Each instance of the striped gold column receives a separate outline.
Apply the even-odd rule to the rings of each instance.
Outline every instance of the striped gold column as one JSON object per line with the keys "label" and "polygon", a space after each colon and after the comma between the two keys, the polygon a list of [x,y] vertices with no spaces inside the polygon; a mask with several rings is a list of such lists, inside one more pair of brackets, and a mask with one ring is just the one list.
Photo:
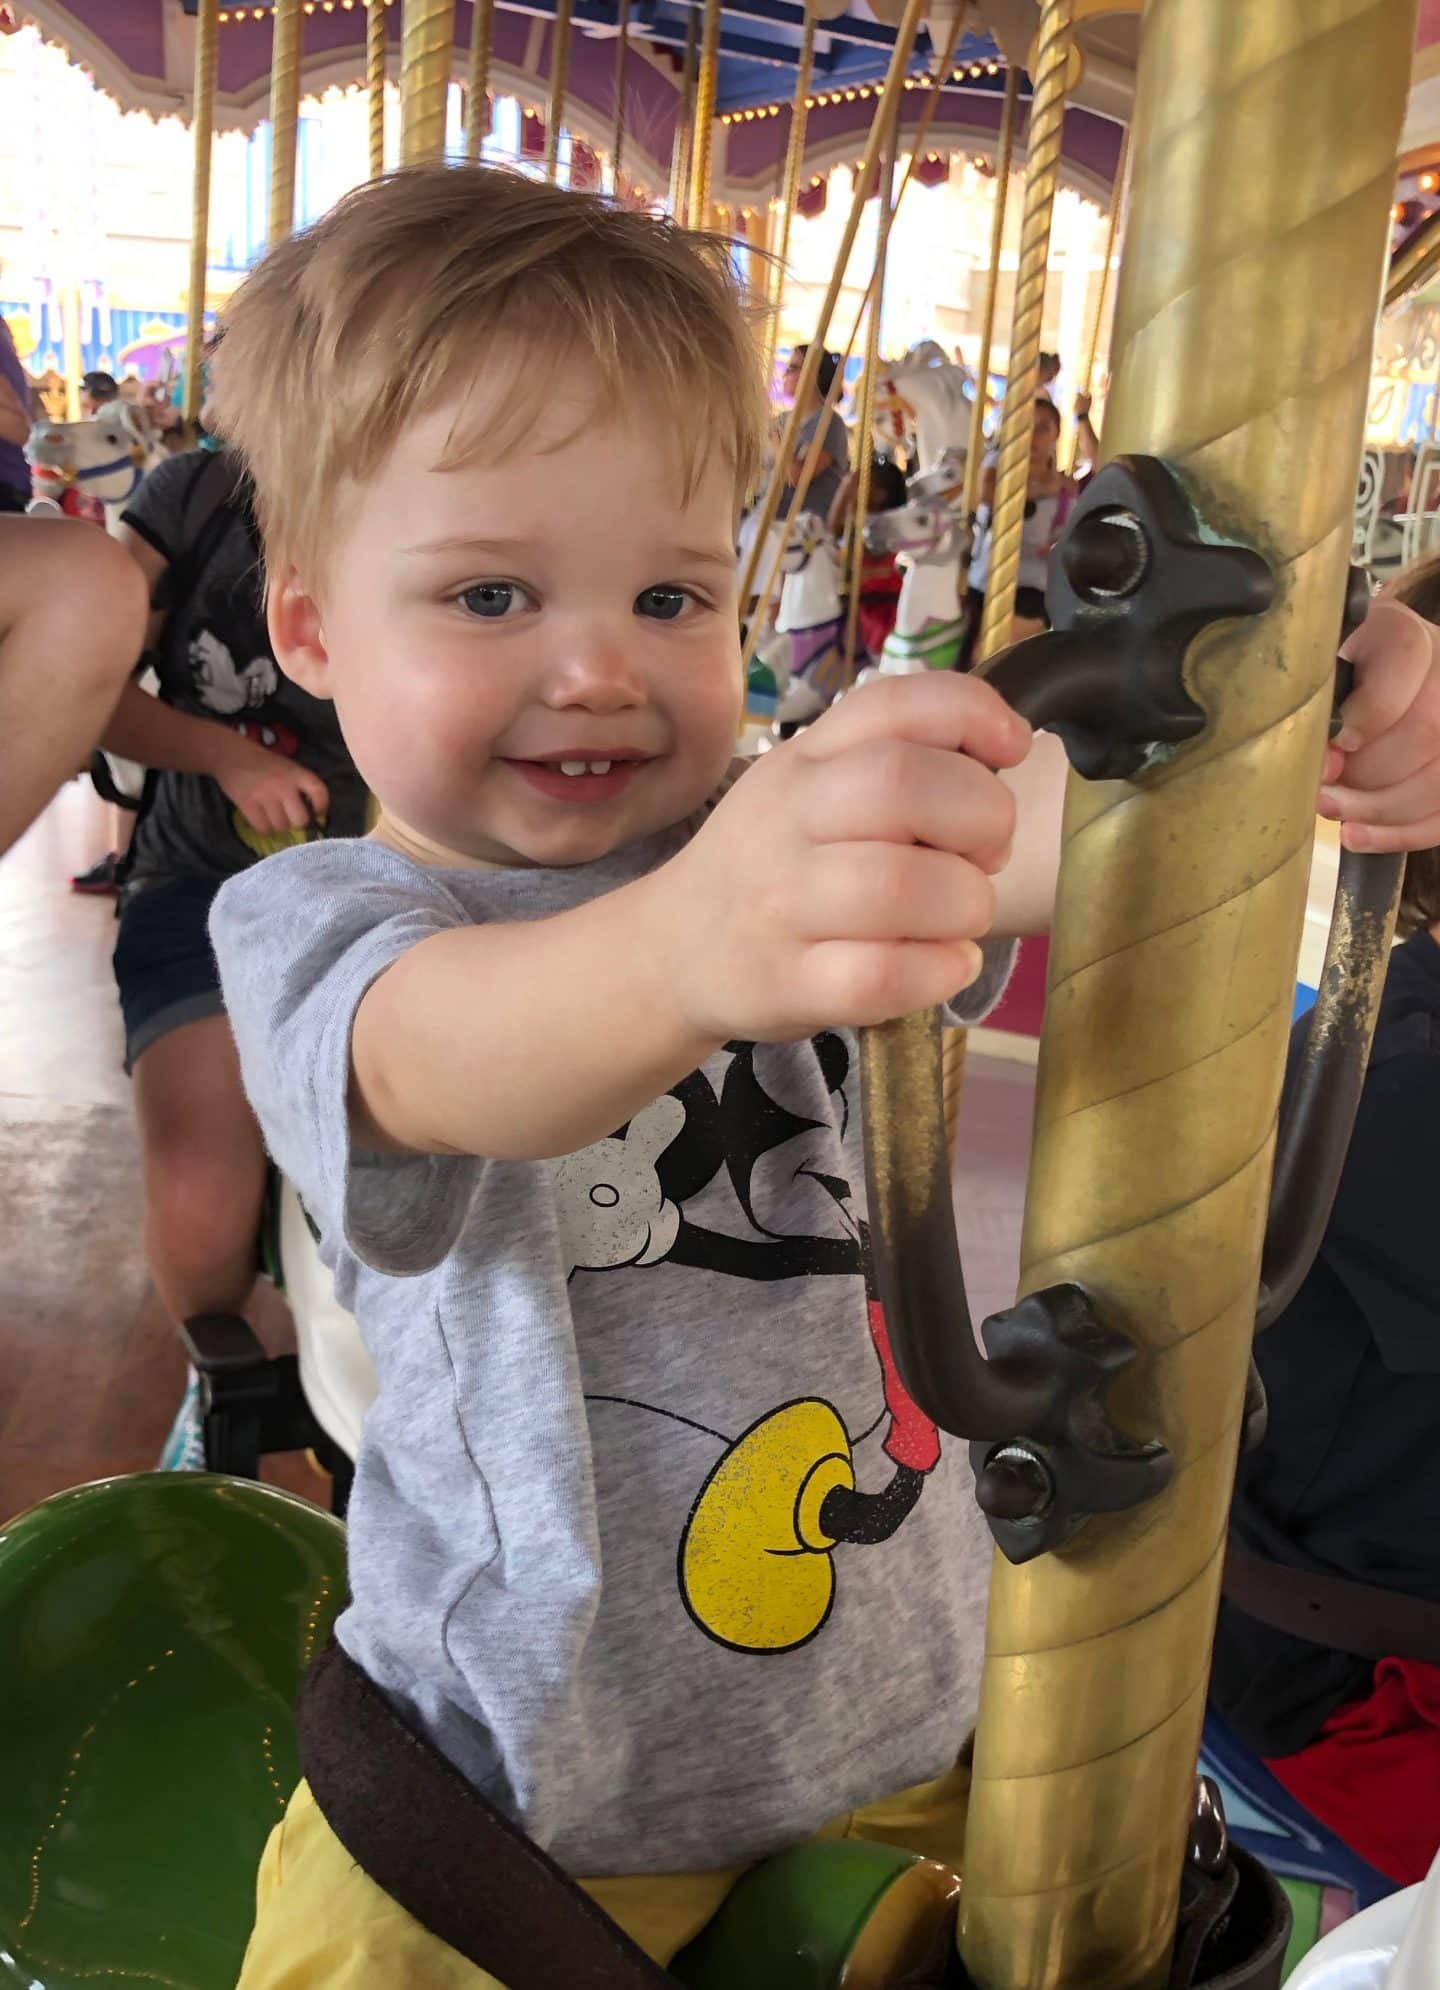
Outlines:
{"label": "striped gold column", "polygon": [[[1127,125],[1116,165],[1102,267],[1085,350],[1085,356],[1079,383],[1079,392],[1088,397],[1092,392],[1112,265],[1118,242],[1128,164],[1130,129]],[[1071,470],[1075,470],[1079,450],[1077,422],[1071,458]]]}
{"label": "striped gold column", "polygon": [[629,26],[630,0],[617,0],[617,40],[614,85],[615,100],[612,139],[612,174],[614,196],[619,199],[621,191],[620,180],[627,126],[626,109],[626,83],[629,46]]}
{"label": "striped gold column", "polygon": [[1211,719],[1206,735],[1136,783],[1070,784],[1023,1251],[1023,1290],[1075,1279],[1141,1352],[1111,1396],[1116,1415],[1138,1435],[1163,1437],[1177,1464],[1172,1487],[1136,1512],[1091,1520],[1069,1548],[1017,1569],[998,1561],[992,1589],[962,1906],[961,1953],[978,1990],[1148,1990],[1165,1982],[1193,1784],[1258,1280],[1260,1251],[1352,525],[1353,499],[1415,19],[1415,0],[1329,0],[1323,9],[1232,0],[1149,0],[1142,39],[1127,246],[1119,289],[1106,450],[1158,454],[1176,466],[1208,520],[1265,551],[1278,577],[1277,602],[1266,615],[1209,630],[1191,651],[1186,680]]}
{"label": "striped gold column", "polygon": [[387,61],[386,18],[386,0],[367,0],[366,70],[368,98],[369,172],[372,180],[384,171],[385,133],[385,90]]}
{"label": "striped gold column", "polygon": [[868,518],[874,449],[873,429],[889,236],[892,225],[899,126],[899,102],[890,116],[877,187],[878,204],[875,259],[869,287],[864,364],[855,435],[857,458],[854,503],[850,521],[848,591],[844,645],[845,682],[853,678],[857,652],[860,600],[863,580],[865,526]]}
{"label": "striped gold column", "polygon": [[494,0],[474,0],[467,80],[465,154],[467,161],[477,163],[481,159],[484,140],[489,130],[488,82],[493,34]]}
{"label": "striped gold column", "polygon": [[682,66],[681,92],[673,141],[670,179],[667,202],[671,219],[682,224],[688,220],[688,175],[692,144],[699,15],[697,7],[692,4],[689,8]]}
{"label": "striped gold column", "polygon": [[546,137],[545,167],[547,178],[553,182],[557,178],[561,132],[565,109],[572,13],[572,0],[557,0],[557,8],[552,31],[551,68],[551,85]]}
{"label": "striped gold column", "polygon": [[1054,199],[1058,183],[1074,0],[1042,0],[1028,134],[1021,234],[1005,399],[999,432],[990,560],[979,646],[982,660],[1008,643],[1013,618],[1028,481],[1029,448],[1033,424]]}
{"label": "striped gold column", "polygon": [[689,190],[689,225],[696,229],[705,228],[710,205],[713,134],[717,99],[721,17],[720,0],[704,0],[704,16],[694,118],[692,163]]}
{"label": "striped gold column", "polygon": [[807,4],[798,61],[785,160],[781,198],[783,203],[774,273],[773,308],[766,329],[766,355],[765,378],[768,386],[773,368],[795,207],[803,163],[808,115],[808,99],[812,82],[816,19],[813,9]]}
{"label": "striped gold column", "polygon": [[976,374],[976,394],[971,423],[962,500],[962,518],[969,519],[975,511],[984,446],[984,424],[987,408],[989,375],[1013,149],[1020,71],[1013,63],[1007,69],[996,157],[996,182],[988,269]]}
{"label": "striped gold column", "polygon": [[402,44],[401,96],[402,100],[401,162],[408,165],[444,158],[448,97],[453,62],[454,0],[404,0]]}
{"label": "striped gold column", "polygon": [[199,0],[196,28],[193,110],[192,212],[183,397],[183,413],[188,424],[198,423],[200,412],[208,257],[208,238],[214,106],[217,70],[218,0]]}
{"label": "striped gold column", "polygon": [[270,109],[271,137],[268,242],[273,245],[293,233],[303,25],[302,0],[276,0],[272,29]]}

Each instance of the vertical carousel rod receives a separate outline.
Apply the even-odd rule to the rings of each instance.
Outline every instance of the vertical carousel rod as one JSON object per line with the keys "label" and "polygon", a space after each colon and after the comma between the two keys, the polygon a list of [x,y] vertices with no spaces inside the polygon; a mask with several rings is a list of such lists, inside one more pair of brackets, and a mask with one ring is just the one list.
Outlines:
{"label": "vertical carousel rod", "polygon": [[401,161],[406,166],[443,158],[445,150],[449,84],[452,70],[454,23],[454,0],[404,0],[401,76]]}
{"label": "vertical carousel rod", "polygon": [[188,424],[198,423],[200,411],[206,287],[208,262],[208,236],[214,105],[217,69],[218,0],[200,0],[196,28],[193,118],[192,212],[183,397],[183,413]]}
{"label": "vertical carousel rod", "polygon": [[[1115,170],[1103,263],[1087,341],[1079,392],[1088,398],[1092,391],[1112,264],[1118,243],[1129,155],[1130,129],[1126,126]],[[1072,449],[1070,468],[1074,470],[1079,459],[1078,423]]]}
{"label": "vertical carousel rod", "polygon": [[276,0],[272,29],[270,111],[272,152],[270,177],[268,241],[273,246],[293,233],[303,25],[302,0]]}
{"label": "vertical carousel rod", "polygon": [[621,174],[627,122],[626,115],[626,78],[629,47],[629,28],[630,0],[617,0],[617,39],[614,84],[615,99],[612,141],[612,164],[613,194],[619,199],[621,191]]}
{"label": "vertical carousel rod", "polygon": [[467,78],[465,153],[467,161],[478,164],[482,156],[483,144],[490,127],[488,84],[494,20],[494,0],[474,0]]}
{"label": "vertical carousel rod", "polygon": [[668,204],[671,218],[679,224],[688,220],[688,174],[692,143],[699,16],[696,6],[689,8],[682,71],[682,87],[673,142]]}
{"label": "vertical carousel rod", "polygon": [[[1415,0],[1333,0],[1323,10],[1231,0],[1148,0],[1137,85],[1130,218],[1118,297],[1106,447],[1171,461],[1205,515],[1267,553],[1279,586],[1269,613],[1208,630],[1191,651],[1186,682],[1210,721],[1204,736],[1133,783],[1070,783],[1023,1246],[1023,1291],[1074,1279],[1140,1353],[1110,1399],[1128,1429],[1164,1440],[1177,1467],[1169,1489],[1131,1513],[1092,1519],[1069,1547],[1018,1568],[999,1561],[992,1584],[961,1915],[961,1953],[977,1990],[1151,1990],[1167,1980],[1256,1305],[1260,1255],[1352,529],[1353,503],[1415,19]],[[1312,332],[1298,348],[1275,328],[1301,322]],[[1264,169],[1283,134],[1286,172]]]}
{"label": "vertical carousel rod", "polygon": [[387,62],[386,0],[367,0],[366,68],[368,100],[369,175],[373,180],[384,172],[385,145],[385,93]]}
{"label": "vertical carousel rod", "polygon": [[[763,550],[778,512],[787,468],[794,457],[802,410],[815,388],[829,327],[847,269],[864,204],[863,197],[888,131],[888,122],[897,109],[914,42],[924,14],[925,0],[906,0],[905,12],[897,29],[891,57],[856,178],[852,201],[814,333],[796,385],[795,401],[785,424],[774,469],[758,521],[758,529],[742,575],[739,598],[743,605],[750,600]],[[752,622],[752,642],[756,632]]]}
{"label": "vertical carousel rod", "polygon": [[565,108],[572,12],[572,0],[557,0],[557,8],[552,30],[551,85],[546,137],[545,170],[547,178],[553,182],[557,179],[561,131]]}
{"label": "vertical carousel rod", "polygon": [[899,131],[899,104],[890,117],[877,188],[878,203],[875,260],[869,289],[864,367],[856,430],[858,459],[854,500],[850,523],[848,593],[844,650],[845,682],[853,680],[858,638],[859,612],[865,552],[865,532],[872,479],[873,429],[889,234],[893,217],[896,160]]}
{"label": "vertical carousel rod", "polygon": [[693,147],[689,194],[689,224],[694,230],[707,226],[710,199],[714,125],[717,99],[721,18],[720,0],[704,0],[704,17],[694,116]]}
{"label": "vertical carousel rod", "polygon": [[1013,63],[1007,68],[1001,120],[997,144],[990,252],[976,376],[976,389],[967,456],[961,514],[967,521],[975,512],[984,447],[984,430],[992,347],[1018,99],[1020,71]]}
{"label": "vertical carousel rod", "polygon": [[781,197],[783,203],[774,274],[773,308],[766,331],[766,382],[770,382],[779,330],[779,317],[786,275],[793,219],[803,163],[808,115],[807,100],[811,87],[817,15],[807,4],[798,61],[795,89],[792,104]]}
{"label": "vertical carousel rod", "polygon": [[1016,593],[1027,490],[1030,441],[1033,425],[1054,200],[1058,182],[1067,81],[1072,45],[1073,0],[1042,0],[1029,124],[1021,234],[1005,399],[1000,427],[991,534],[991,554],[979,646],[982,660],[1009,642]]}

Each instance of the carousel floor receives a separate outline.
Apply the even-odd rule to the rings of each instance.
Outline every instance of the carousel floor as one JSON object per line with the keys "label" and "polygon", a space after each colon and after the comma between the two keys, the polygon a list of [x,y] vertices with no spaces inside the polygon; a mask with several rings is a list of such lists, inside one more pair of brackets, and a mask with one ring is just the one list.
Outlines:
{"label": "carousel floor", "polygon": [[[105,846],[109,817],[86,784],[72,783],[0,865],[0,1521],[66,1485],[154,1466],[184,1384],[184,1365],[175,1336],[146,1274],[141,1245],[138,1158],[110,959],[114,928],[112,901],[73,896],[67,878],[92,863]],[[1013,1297],[1033,1082],[1031,1068],[971,1054],[964,1092],[955,1203],[976,1320]],[[266,1477],[325,1502],[328,1485],[298,1457],[268,1460]],[[274,1353],[288,1345],[288,1325],[282,1301],[264,1285],[257,1289],[255,1322]]]}

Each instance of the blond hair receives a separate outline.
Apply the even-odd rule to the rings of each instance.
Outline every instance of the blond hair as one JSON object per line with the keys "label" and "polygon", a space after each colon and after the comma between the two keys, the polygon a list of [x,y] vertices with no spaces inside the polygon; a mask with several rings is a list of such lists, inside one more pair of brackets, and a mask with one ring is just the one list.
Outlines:
{"label": "blond hair", "polygon": [[560,367],[584,368],[596,384],[592,408],[641,416],[673,450],[683,488],[690,489],[716,450],[735,475],[738,502],[755,477],[766,417],[757,346],[725,243],[603,200],[491,167],[426,165],[396,172],[352,191],[313,227],[270,250],[230,301],[212,369],[215,427],[246,460],[268,558],[316,571],[343,487],[373,477],[408,424],[493,373],[500,347],[515,380],[500,427],[453,429],[438,468],[510,455],[531,433]]}

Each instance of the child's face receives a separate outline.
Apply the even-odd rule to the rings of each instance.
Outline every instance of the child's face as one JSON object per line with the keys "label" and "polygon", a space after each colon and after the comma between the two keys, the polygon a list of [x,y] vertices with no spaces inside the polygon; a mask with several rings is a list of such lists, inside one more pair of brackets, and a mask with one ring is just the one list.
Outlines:
{"label": "child's face", "polygon": [[[655,427],[629,416],[608,421],[572,396],[556,396],[538,432],[503,463],[436,471],[459,408],[445,407],[415,422],[373,481],[348,493],[343,528],[309,617],[314,636],[282,655],[293,614],[282,601],[271,617],[281,663],[312,690],[333,698],[354,760],[383,807],[381,834],[433,862],[563,865],[585,862],[686,817],[711,793],[733,753],[741,701],[731,473],[717,455],[685,504],[678,469]],[[580,763],[609,772],[562,772]],[[576,439],[546,449],[578,425]]]}

